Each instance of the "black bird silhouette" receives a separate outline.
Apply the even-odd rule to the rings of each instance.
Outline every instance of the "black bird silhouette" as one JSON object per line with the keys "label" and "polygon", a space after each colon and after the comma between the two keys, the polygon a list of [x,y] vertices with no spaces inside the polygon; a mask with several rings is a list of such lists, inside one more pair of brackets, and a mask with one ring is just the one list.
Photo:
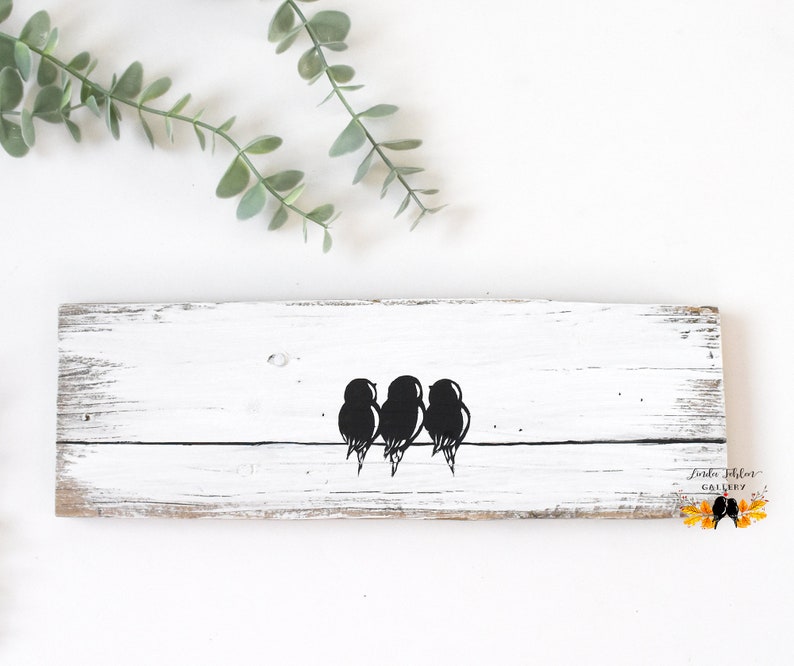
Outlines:
{"label": "black bird silhouette", "polygon": [[429,402],[424,421],[424,426],[433,441],[433,456],[441,450],[454,476],[455,470],[455,456],[458,448],[467,434],[470,423],[470,412],[462,400],[462,392],[460,386],[455,382],[449,379],[440,379],[429,388],[428,398]]}
{"label": "black bird silhouette", "polygon": [[344,401],[339,413],[338,422],[340,432],[345,442],[348,446],[347,459],[355,450],[358,460],[358,474],[360,474],[367,451],[377,436],[380,419],[380,410],[377,403],[377,394],[376,385],[367,379],[359,378],[349,382],[345,390]]}
{"label": "black bird silhouette", "polygon": [[425,410],[423,402],[422,388],[420,382],[414,377],[405,375],[397,378],[389,385],[387,399],[381,407],[381,414],[380,435],[385,442],[384,457],[389,459],[391,463],[391,475],[394,476],[405,451],[416,438],[421,431],[424,419]]}
{"label": "black bird silhouette", "polygon": [[718,496],[714,501],[712,505],[712,511],[714,518],[714,529],[716,529],[719,522],[726,515],[733,520],[735,526],[738,527],[737,522],[738,521],[739,509],[738,504],[734,498],[726,498],[723,496]]}

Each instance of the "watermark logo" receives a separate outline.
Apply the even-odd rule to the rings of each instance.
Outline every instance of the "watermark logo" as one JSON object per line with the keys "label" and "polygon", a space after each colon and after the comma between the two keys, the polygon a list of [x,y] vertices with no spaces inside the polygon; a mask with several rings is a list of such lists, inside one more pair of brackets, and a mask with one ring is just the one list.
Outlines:
{"label": "watermark logo", "polygon": [[[743,498],[738,499],[731,497],[727,491],[717,496],[710,502],[704,499],[698,504],[696,500],[685,495],[681,495],[681,513],[684,518],[684,524],[691,527],[699,524],[702,529],[716,529],[719,523],[726,518],[732,521],[736,528],[746,528],[767,517],[765,509],[768,502],[765,497],[766,487],[762,491],[751,493],[749,501]],[[739,485],[744,489],[745,484],[728,484],[732,486]]]}
{"label": "watermark logo", "polygon": [[763,472],[756,470],[748,470],[743,467],[734,468],[694,468],[686,480],[700,483],[700,491],[710,492],[728,493],[732,491],[745,491],[749,481],[753,480]]}

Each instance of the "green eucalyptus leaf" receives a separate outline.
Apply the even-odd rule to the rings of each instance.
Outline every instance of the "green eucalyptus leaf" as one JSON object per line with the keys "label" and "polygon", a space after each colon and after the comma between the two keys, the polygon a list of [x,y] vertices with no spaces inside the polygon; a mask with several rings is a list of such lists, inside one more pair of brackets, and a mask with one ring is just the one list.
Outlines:
{"label": "green eucalyptus leaf", "polygon": [[218,185],[216,191],[216,196],[220,198],[230,198],[242,192],[246,187],[250,179],[250,172],[248,167],[241,157],[237,156],[227,170]]}
{"label": "green eucalyptus leaf", "polygon": [[414,149],[422,145],[422,141],[417,139],[410,139],[406,140],[390,141],[381,143],[380,146],[391,150],[400,151]]}
{"label": "green eucalyptus leaf", "polygon": [[308,226],[307,222],[308,222],[306,218],[305,217],[302,221],[302,231],[304,242],[305,243],[309,242],[308,241],[308,230],[307,226]]}
{"label": "green eucalyptus leaf", "polygon": [[165,116],[165,123],[166,133],[169,140],[173,145],[174,141],[174,133],[172,120],[170,116]]}
{"label": "green eucalyptus leaf", "polygon": [[98,117],[102,117],[102,113],[100,109],[94,96],[90,95],[84,102],[86,106],[92,113]]}
{"label": "green eucalyptus leaf", "polygon": [[355,70],[351,67],[346,65],[335,65],[328,68],[328,72],[331,77],[336,83],[344,84],[352,80],[355,74]]}
{"label": "green eucalyptus leaf", "polygon": [[298,61],[298,72],[302,79],[311,80],[323,73],[323,64],[322,59],[317,49],[313,47],[305,52]]}
{"label": "green eucalyptus leaf", "polygon": [[32,65],[32,54],[30,48],[23,42],[17,41],[14,46],[14,58],[16,66],[23,80],[27,81],[30,76]]}
{"label": "green eucalyptus leaf", "polygon": [[366,175],[370,170],[375,153],[374,149],[369,152],[367,156],[362,162],[358,168],[354,177],[353,182],[354,185],[361,181]]}
{"label": "green eucalyptus leaf", "polygon": [[334,10],[319,11],[307,22],[317,40],[323,44],[328,43],[343,42],[346,38],[349,32],[351,25],[349,17],[343,12]]}
{"label": "green eucalyptus leaf", "polygon": [[347,126],[334,142],[329,151],[330,157],[337,157],[356,150],[363,146],[366,141],[366,135],[363,129],[355,118]]}
{"label": "green eucalyptus leaf", "polygon": [[323,254],[327,253],[331,250],[333,243],[332,238],[328,230],[326,228],[323,235]]}
{"label": "green eucalyptus leaf", "polygon": [[69,132],[72,137],[76,143],[80,143],[82,137],[80,128],[77,124],[70,120],[65,118],[64,121]]}
{"label": "green eucalyptus leaf", "polygon": [[437,189],[419,189],[421,190],[417,190],[417,192],[422,194],[429,195],[433,195],[438,193],[440,191]]}
{"label": "green eucalyptus leaf", "polygon": [[27,44],[36,48],[42,48],[46,45],[50,30],[51,24],[49,14],[45,11],[39,11],[30,18],[21,31],[19,39]]}
{"label": "green eucalyptus leaf", "polygon": [[289,49],[299,36],[303,29],[301,24],[287,33],[279,42],[275,50],[276,54],[280,54]]}
{"label": "green eucalyptus leaf", "polygon": [[323,44],[324,48],[336,52],[342,52],[348,49],[348,45],[344,42],[332,42]]}
{"label": "green eucalyptus leaf", "polygon": [[63,96],[63,92],[59,86],[53,85],[49,85],[39,90],[34,103],[33,110],[33,115],[49,123],[59,123],[63,121],[63,117],[61,113],[61,101]]}
{"label": "green eucalyptus leaf", "polygon": [[314,209],[305,216],[316,223],[323,224],[332,217],[334,212],[334,206],[330,204],[324,204]]}
{"label": "green eucalyptus leaf", "polygon": [[20,116],[21,132],[22,137],[26,145],[30,148],[34,147],[35,143],[35,131],[32,114],[28,109],[23,109]]}
{"label": "green eucalyptus leaf", "polygon": [[155,147],[155,142],[153,134],[150,125],[142,114],[139,114],[139,118],[142,128],[147,139],[152,149],[156,148]]}
{"label": "green eucalyptus leaf", "polygon": [[83,51],[73,58],[68,64],[69,68],[73,69],[77,71],[81,71],[87,68],[91,61],[90,58],[90,53],[86,51]]}
{"label": "green eucalyptus leaf", "polygon": [[99,60],[95,59],[90,61],[88,66],[86,70],[86,76],[89,76],[94,70],[97,66],[98,65],[98,61]]}
{"label": "green eucalyptus leaf", "polygon": [[5,112],[10,111],[16,108],[22,100],[24,91],[23,83],[18,71],[10,67],[5,67],[0,72],[0,112]]}
{"label": "green eucalyptus leaf", "polygon": [[21,128],[18,124],[12,122],[4,118],[0,117],[0,144],[7,153],[13,157],[23,157],[29,152],[29,148],[26,144],[23,138]]}
{"label": "green eucalyptus leaf", "polygon": [[224,122],[218,129],[218,133],[227,132],[233,125],[236,120],[236,116],[233,116]]}
{"label": "green eucalyptus leaf", "polygon": [[396,167],[395,170],[399,175],[409,175],[425,171],[425,169],[420,167]]}
{"label": "green eucalyptus leaf", "polygon": [[364,87],[363,85],[355,85],[351,86],[337,86],[330,91],[327,95],[318,105],[318,107],[321,106],[337,95],[337,90],[342,91],[352,91],[360,89]]}
{"label": "green eucalyptus leaf", "polygon": [[58,79],[58,69],[54,64],[47,60],[42,59],[39,65],[37,75],[37,81],[40,86],[44,87],[52,84]]}
{"label": "green eucalyptus leaf", "polygon": [[118,140],[120,136],[120,129],[119,125],[121,117],[118,108],[114,102],[109,101],[106,106],[106,111],[105,116],[106,120],[106,124],[114,139]]}
{"label": "green eucalyptus leaf", "polygon": [[15,41],[10,40],[0,39],[0,70],[5,67],[9,67],[16,68],[15,53]]}
{"label": "green eucalyptus leaf", "polygon": [[294,11],[288,2],[284,2],[277,10],[270,23],[268,31],[268,40],[271,42],[280,42],[293,28],[295,21],[295,15]]}
{"label": "green eucalyptus leaf", "polygon": [[404,212],[409,204],[411,199],[411,193],[409,192],[402,201],[394,216],[395,219]]}
{"label": "green eucalyptus leaf", "polygon": [[378,118],[394,114],[398,111],[398,107],[390,104],[378,104],[359,114],[359,117]]}
{"label": "green eucalyptus leaf", "polygon": [[309,85],[313,85],[316,81],[323,77],[324,73],[325,75],[325,70],[321,68],[321,71],[311,78],[307,80],[307,84]]}
{"label": "green eucalyptus leaf", "polygon": [[434,214],[440,211],[448,206],[448,204],[445,204],[428,210],[429,215],[430,214]]}
{"label": "green eucalyptus leaf", "polygon": [[326,103],[336,95],[337,93],[335,88],[332,88],[330,92],[327,95],[318,105],[318,107],[321,106]]}
{"label": "green eucalyptus leaf", "polygon": [[59,38],[59,32],[57,27],[52,29],[47,39],[47,41],[43,49],[43,52],[48,55],[53,53],[57,47]]}
{"label": "green eucalyptus leaf", "polygon": [[385,196],[390,186],[394,181],[396,179],[397,175],[396,169],[391,169],[385,178],[383,186],[380,194],[380,198],[383,199]]}
{"label": "green eucalyptus leaf", "polygon": [[288,218],[288,214],[286,209],[282,204],[277,210],[268,226],[268,230],[276,230],[283,226],[287,222]]}
{"label": "green eucalyptus leaf", "polygon": [[250,142],[243,148],[243,152],[250,154],[265,154],[274,151],[281,146],[283,142],[281,138],[277,136],[266,135],[258,137]]}
{"label": "green eucalyptus leaf", "polygon": [[206,148],[206,139],[204,134],[202,130],[194,122],[193,127],[196,135],[200,146],[203,152]]}
{"label": "green eucalyptus leaf", "polygon": [[284,191],[291,190],[297,186],[303,178],[305,174],[301,171],[295,170],[288,170],[277,173],[266,178],[265,183],[271,188],[279,192]]}
{"label": "green eucalyptus leaf", "polygon": [[351,91],[358,90],[364,87],[363,85],[354,85],[350,86],[336,86],[336,88],[331,90],[324,100],[317,105],[321,106],[328,101],[337,94],[336,91]]}
{"label": "green eucalyptus leaf", "polygon": [[418,225],[422,220],[427,213],[427,211],[423,210],[415,219],[411,225],[409,231],[413,231]]}
{"label": "green eucalyptus leaf", "polygon": [[243,220],[248,219],[258,214],[265,206],[267,191],[263,183],[260,181],[246,192],[241,199],[238,206],[236,214],[238,220]]}
{"label": "green eucalyptus leaf", "polygon": [[305,189],[306,185],[305,182],[297,187],[291,192],[286,196],[284,197],[283,201],[285,205],[291,205],[296,202]]}
{"label": "green eucalyptus leaf", "polygon": [[350,92],[362,89],[365,86],[362,84],[358,84],[354,85],[349,85],[339,86],[339,90],[346,91]]}
{"label": "green eucalyptus leaf", "polygon": [[177,115],[181,113],[187,105],[191,99],[191,95],[192,94],[188,93],[181,98],[168,112],[169,115]]}
{"label": "green eucalyptus leaf", "polygon": [[70,79],[66,79],[65,83],[62,89],[60,108],[66,113],[68,113],[67,107],[71,101],[72,93],[72,83]]}
{"label": "green eucalyptus leaf", "polygon": [[143,68],[141,63],[137,61],[132,63],[122,75],[112,88],[113,92],[122,98],[131,100],[137,97],[141,92],[143,77]]}
{"label": "green eucalyptus leaf", "polygon": [[13,4],[12,0],[0,0],[0,23],[6,20],[12,12],[13,8]]}
{"label": "green eucalyptus leaf", "polygon": [[141,93],[139,99],[139,105],[142,105],[150,101],[167,93],[170,88],[172,83],[170,78],[166,77],[162,77],[149,84]]}
{"label": "green eucalyptus leaf", "polygon": [[81,103],[85,104],[89,97],[94,97],[95,101],[97,101],[97,95],[94,90],[92,86],[85,82],[82,82],[81,85],[80,95],[80,99]]}

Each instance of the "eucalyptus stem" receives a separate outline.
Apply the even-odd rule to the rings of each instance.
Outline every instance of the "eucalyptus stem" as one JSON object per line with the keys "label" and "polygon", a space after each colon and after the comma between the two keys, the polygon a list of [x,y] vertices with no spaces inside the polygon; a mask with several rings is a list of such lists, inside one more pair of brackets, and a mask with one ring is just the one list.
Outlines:
{"label": "eucalyptus stem", "polygon": [[[260,136],[243,146],[228,133],[236,117],[218,125],[202,120],[203,110],[192,116],[182,113],[192,97],[186,94],[168,110],[154,107],[148,102],[165,94],[171,88],[171,80],[165,76],[143,87],[143,68],[138,61],[129,66],[119,78],[114,74],[110,86],[102,86],[90,77],[97,63],[87,52],[80,53],[68,63],[53,54],[58,42],[58,29],[51,28],[49,15],[41,10],[28,20],[18,37],[0,31],[0,145],[13,157],[23,157],[35,143],[34,119],[65,124],[75,141],[81,141],[82,131],[70,116],[75,110],[86,108],[99,117],[103,115],[113,138],[119,139],[120,107],[136,109],[144,132],[151,146],[155,147],[154,135],[145,117],[164,118],[168,138],[173,142],[173,122],[191,125],[202,149],[206,148],[206,132],[211,135],[213,153],[218,136],[233,149],[235,156],[215,190],[219,198],[231,198],[243,193],[237,208],[237,219],[249,219],[263,210],[269,195],[278,207],[268,226],[272,230],[282,227],[292,212],[301,218],[305,240],[309,221],[323,229],[323,251],[327,252],[333,245],[329,229],[335,218],[333,205],[325,204],[307,212],[295,203],[304,191],[303,172],[290,169],[265,176],[254,164],[251,155],[262,155],[276,150],[283,142],[278,136]],[[20,107],[25,96],[25,83],[32,78],[39,88],[31,109]],[[0,22],[7,18],[12,8],[12,0],[0,0]],[[73,82],[80,85],[79,102],[73,100]],[[19,125],[9,118],[19,118]],[[248,187],[253,175],[254,185]]]}
{"label": "eucalyptus stem", "polygon": [[305,15],[294,0],[286,0],[298,17],[312,41],[323,66],[323,74],[331,85],[334,93],[353,120],[361,129],[372,148],[390,172],[397,173],[396,179],[404,188],[420,210],[422,215],[426,215],[429,210],[419,198],[416,190],[410,186],[402,174],[395,172],[396,167],[365,125],[349,103],[339,85],[331,74],[323,46],[314,29],[309,23]]}
{"label": "eucalyptus stem", "polygon": [[[180,114],[173,114],[144,104],[140,104],[115,93],[110,89],[106,89],[57,58],[36,47],[29,46],[30,50],[37,54],[74,78],[87,85],[94,91],[107,98],[129,107],[134,108],[141,112],[186,123],[202,128],[226,141],[243,161],[252,173],[258,173],[258,169],[244,152],[240,144],[218,126]],[[282,195],[266,182],[264,177],[260,175],[259,180],[271,195],[279,201],[281,205],[297,214],[303,218],[307,218],[307,213],[296,206],[286,201]],[[19,41],[0,31],[0,37],[10,38],[15,41]],[[325,229],[328,225],[323,222],[314,222]],[[70,108],[72,110],[86,106],[81,104]]]}
{"label": "eucalyptus stem", "polygon": [[271,22],[268,33],[269,40],[277,43],[276,53],[281,53],[292,45],[301,31],[305,31],[311,41],[312,47],[302,55],[298,63],[299,75],[311,84],[323,77],[331,84],[331,92],[322,103],[335,96],[350,116],[351,120],[330,149],[329,154],[334,157],[355,151],[368,143],[371,147],[356,173],[353,183],[357,183],[367,175],[376,154],[388,171],[380,193],[382,199],[395,181],[407,192],[394,217],[400,216],[413,201],[418,210],[418,215],[412,225],[411,230],[427,215],[441,210],[444,206],[431,208],[425,205],[419,195],[435,195],[439,190],[413,188],[405,176],[424,171],[420,168],[395,165],[386,150],[406,151],[421,146],[421,140],[411,139],[378,142],[364,123],[362,118],[380,118],[395,113],[399,108],[389,104],[380,104],[357,113],[346,97],[345,92],[360,89],[361,85],[346,85],[354,76],[354,69],[346,65],[331,65],[328,61],[326,51],[343,51],[347,49],[345,41],[350,28],[350,19],[342,12],[330,10],[320,11],[310,18],[305,15],[296,0],[283,0]]}

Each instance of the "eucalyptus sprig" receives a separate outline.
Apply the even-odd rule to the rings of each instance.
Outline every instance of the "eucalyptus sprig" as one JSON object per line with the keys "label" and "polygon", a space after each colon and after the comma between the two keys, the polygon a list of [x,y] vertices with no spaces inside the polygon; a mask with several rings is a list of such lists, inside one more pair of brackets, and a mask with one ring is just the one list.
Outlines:
{"label": "eucalyptus sprig", "polygon": [[[128,107],[136,111],[145,135],[153,149],[156,141],[146,115],[163,118],[167,137],[174,142],[174,122],[191,125],[201,149],[205,151],[209,135],[213,153],[218,136],[234,150],[235,156],[215,190],[219,198],[231,198],[242,194],[237,207],[237,218],[241,220],[252,218],[263,211],[269,194],[277,204],[268,228],[274,230],[283,226],[292,212],[302,219],[304,240],[308,235],[308,222],[314,223],[323,229],[323,252],[330,250],[332,241],[329,229],[335,218],[333,205],[325,204],[306,212],[295,204],[305,189],[303,172],[295,170],[282,171],[265,176],[253,163],[251,156],[271,153],[283,143],[279,136],[262,135],[242,146],[229,135],[235,116],[218,125],[201,120],[204,109],[192,115],[182,114],[192,98],[188,93],[167,110],[152,107],[148,103],[166,94],[172,85],[168,77],[159,78],[144,87],[143,68],[139,62],[134,62],[119,76],[114,75],[108,88],[89,78],[98,63],[88,52],[82,52],[66,63],[54,55],[58,42],[58,28],[52,28],[49,15],[41,10],[30,18],[17,37],[0,32],[0,144],[11,157],[24,157],[36,143],[35,121],[64,124],[74,141],[80,142],[82,134],[72,115],[76,110],[86,109],[103,119],[115,140],[120,137],[121,107]],[[13,8],[12,0],[0,0],[0,23],[9,17]],[[31,108],[23,104],[26,97],[34,99]]]}
{"label": "eucalyptus sprig", "polygon": [[[399,217],[413,201],[418,210],[418,214],[411,226],[413,230],[426,215],[438,212],[445,206],[428,208],[419,196],[437,194],[438,189],[418,189],[409,184],[406,177],[425,170],[419,167],[395,165],[387,151],[407,151],[419,147],[422,142],[418,139],[406,139],[377,141],[364,123],[364,119],[375,119],[393,115],[399,108],[391,104],[380,104],[356,113],[344,94],[360,89],[363,85],[350,85],[356,71],[346,64],[329,64],[326,51],[341,52],[348,48],[345,42],[351,26],[350,18],[344,12],[333,10],[318,11],[308,20],[295,0],[285,0],[278,8],[269,25],[268,40],[277,44],[275,53],[281,53],[289,49],[304,30],[311,40],[311,47],[302,54],[297,64],[299,75],[311,85],[324,76],[331,85],[331,91],[321,104],[336,96],[352,118],[328,151],[332,158],[359,150],[368,143],[371,147],[355,174],[353,184],[360,182],[369,171],[376,156],[386,166],[387,174],[381,189],[381,199],[385,196],[392,184],[398,183],[406,192],[394,217]],[[305,3],[316,0],[299,0]]]}

